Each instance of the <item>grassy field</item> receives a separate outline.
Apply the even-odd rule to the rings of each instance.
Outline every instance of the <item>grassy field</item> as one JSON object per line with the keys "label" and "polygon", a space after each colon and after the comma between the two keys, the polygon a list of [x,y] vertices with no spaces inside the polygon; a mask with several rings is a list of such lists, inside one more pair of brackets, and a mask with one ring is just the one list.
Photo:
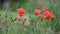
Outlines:
{"label": "grassy field", "polygon": [[[41,3],[38,2],[38,3],[33,0],[26,2],[24,4],[23,3],[20,5],[20,7],[18,5],[16,5],[13,3],[14,6],[12,6],[13,9],[11,9],[10,8],[5,10],[0,10],[0,34],[60,34],[59,32],[60,32],[60,0],[41,0]],[[55,18],[51,20],[50,20],[49,21],[45,19],[43,21],[41,20],[40,16],[44,12],[42,11],[42,13],[41,13],[40,15],[35,15],[34,11],[36,9],[42,10],[42,8],[43,6],[47,6],[49,11],[51,11],[52,13],[54,13],[55,16]],[[24,8],[25,9],[25,16],[21,17],[19,16],[19,13],[17,12],[18,7],[20,8],[21,7],[21,8]],[[18,18],[18,19],[17,19]]]}

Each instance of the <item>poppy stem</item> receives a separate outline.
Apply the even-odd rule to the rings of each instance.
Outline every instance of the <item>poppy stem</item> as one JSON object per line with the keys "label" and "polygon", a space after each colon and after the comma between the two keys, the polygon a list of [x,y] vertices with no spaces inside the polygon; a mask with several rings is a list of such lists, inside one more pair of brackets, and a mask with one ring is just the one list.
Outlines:
{"label": "poppy stem", "polygon": [[[24,20],[22,25],[24,26],[24,24],[26,20],[27,19]],[[24,32],[24,27],[22,32],[23,34]]]}
{"label": "poppy stem", "polygon": [[33,27],[34,30],[34,34],[37,34],[35,33],[36,29],[36,25],[37,19],[37,14],[36,17],[34,21],[34,26],[33,24],[34,28]]}

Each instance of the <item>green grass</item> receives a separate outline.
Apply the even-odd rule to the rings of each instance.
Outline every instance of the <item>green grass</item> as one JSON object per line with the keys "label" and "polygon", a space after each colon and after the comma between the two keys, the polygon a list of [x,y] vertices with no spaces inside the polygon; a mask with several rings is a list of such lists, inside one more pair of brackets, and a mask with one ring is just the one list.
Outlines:
{"label": "green grass", "polygon": [[[56,2],[53,1],[53,0],[45,0],[45,1],[43,0],[41,1],[41,4],[38,5],[37,2],[34,1],[34,0],[30,0],[23,3],[19,2],[19,6],[16,6],[15,3],[13,3],[14,6],[11,7],[13,8],[12,10],[10,8],[6,10],[0,10],[0,24],[5,24],[2,26],[3,28],[0,27],[0,34],[46,34],[47,33],[47,34],[58,34],[56,32],[59,32],[60,31],[60,1]],[[44,6],[45,5],[48,6],[48,10],[53,12],[56,17],[57,17],[54,19],[54,22],[51,21],[47,21],[47,20],[41,21],[39,16],[37,18],[36,15],[34,15],[34,11],[35,9],[40,9],[41,10],[42,6]],[[25,16],[23,17],[24,19],[28,19],[26,21],[29,20],[27,23],[26,22],[24,22],[24,20],[23,21],[19,21],[15,19],[18,17],[18,12],[16,11],[18,7],[20,8],[20,7],[23,7],[25,9],[25,12],[26,12]],[[25,25],[23,25],[23,22],[25,23]],[[50,2],[50,4],[46,2]],[[29,22],[29,24],[27,24]],[[13,9],[15,9],[13,10]],[[27,25],[27,26],[26,25]]]}
{"label": "green grass", "polygon": [[[9,12],[6,10],[6,11],[1,11],[0,15],[2,15],[0,17],[1,20],[0,20],[0,23],[4,24],[3,28],[0,28],[1,32],[0,32],[1,34],[46,34],[46,32],[47,30],[46,30],[48,28],[48,29],[51,28],[49,26],[47,27],[47,23],[51,23],[51,22],[48,22],[45,20],[42,23],[39,17],[39,19],[37,19],[38,17],[36,18],[36,16],[35,15],[30,15],[30,17],[28,16],[29,14],[27,15],[26,13],[25,17],[23,17],[24,19],[26,17],[30,18],[29,25],[27,25],[28,22],[26,23],[26,22],[24,22],[24,20],[23,21],[19,21],[14,18],[17,18],[18,14],[17,12],[10,11]],[[23,25],[23,22],[26,23],[27,26]],[[36,22],[36,19],[37,19],[37,22]],[[8,16],[6,17],[6,16]],[[53,31],[53,30],[52,31]]]}

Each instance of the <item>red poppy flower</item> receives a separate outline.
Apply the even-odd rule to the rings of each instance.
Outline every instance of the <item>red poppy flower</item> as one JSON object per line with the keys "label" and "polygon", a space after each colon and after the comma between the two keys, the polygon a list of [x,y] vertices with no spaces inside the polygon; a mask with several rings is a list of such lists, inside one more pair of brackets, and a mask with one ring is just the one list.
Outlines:
{"label": "red poppy flower", "polygon": [[21,8],[17,9],[17,10],[19,14],[19,16],[24,16],[25,14],[25,10],[22,8]]}
{"label": "red poppy flower", "polygon": [[41,14],[40,17],[42,21],[45,17],[45,14]]}
{"label": "red poppy flower", "polygon": [[36,15],[40,14],[41,10],[37,9],[35,9],[35,15]]}
{"label": "red poppy flower", "polygon": [[43,14],[45,14],[47,20],[50,20],[51,18],[55,18],[54,14],[51,12],[47,11]]}
{"label": "red poppy flower", "polygon": [[42,11],[45,11],[49,8],[47,6],[43,6],[42,9]]}

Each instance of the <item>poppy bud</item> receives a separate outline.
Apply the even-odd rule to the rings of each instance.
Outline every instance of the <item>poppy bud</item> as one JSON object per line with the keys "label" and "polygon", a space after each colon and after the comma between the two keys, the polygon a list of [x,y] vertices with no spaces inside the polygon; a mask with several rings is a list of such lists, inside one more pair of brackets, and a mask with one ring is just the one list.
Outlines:
{"label": "poppy bud", "polygon": [[35,9],[35,15],[36,15],[40,14],[41,10],[37,9]]}

